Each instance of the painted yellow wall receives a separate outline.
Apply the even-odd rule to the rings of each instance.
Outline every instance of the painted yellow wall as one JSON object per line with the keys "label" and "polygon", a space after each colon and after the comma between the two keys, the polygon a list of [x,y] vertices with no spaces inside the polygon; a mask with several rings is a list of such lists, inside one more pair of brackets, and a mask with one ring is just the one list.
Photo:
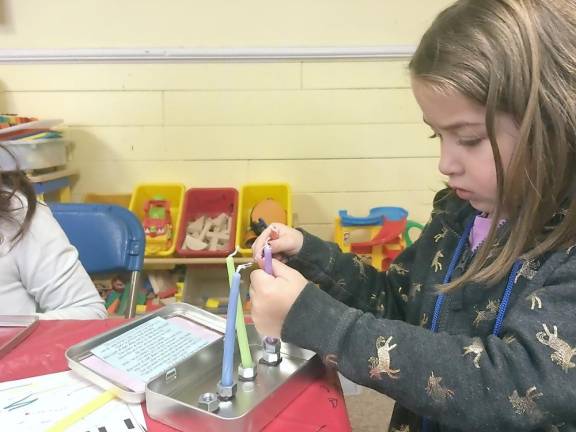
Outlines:
{"label": "painted yellow wall", "polygon": [[0,35],[3,41],[2,47],[18,48],[93,47],[148,47],[183,46],[188,47],[303,46],[413,44],[438,10],[452,1],[446,0],[295,0],[288,1],[268,0],[165,0],[3,0],[0,4]]}
{"label": "painted yellow wall", "polygon": [[[86,192],[117,193],[131,191],[138,182],[179,181],[190,187],[233,186],[262,181],[283,181],[293,185],[295,222],[328,239],[338,209],[348,209],[351,214],[363,215],[373,206],[400,205],[408,209],[415,220],[426,221],[434,192],[442,186],[437,170],[438,144],[427,139],[430,131],[421,123],[421,114],[410,92],[405,61],[359,61],[355,62],[271,62],[257,63],[0,65],[0,110],[45,118],[63,118],[68,126],[68,135],[75,143],[72,165],[81,171],[72,195],[80,200]],[[220,46],[371,45],[414,43],[434,14],[449,1],[299,1],[273,5],[270,1],[226,2],[173,1],[161,3],[146,0],[85,2],[56,0],[50,2],[13,0],[0,3],[0,38],[5,48],[27,48],[181,46]],[[290,27],[279,18],[283,14],[293,23]]]}

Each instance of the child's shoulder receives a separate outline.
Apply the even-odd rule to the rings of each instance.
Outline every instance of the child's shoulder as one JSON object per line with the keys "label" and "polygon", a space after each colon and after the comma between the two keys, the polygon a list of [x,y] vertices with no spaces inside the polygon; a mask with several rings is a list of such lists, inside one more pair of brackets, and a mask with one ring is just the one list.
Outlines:
{"label": "child's shoulder", "polygon": [[562,283],[567,282],[573,287],[576,282],[576,244],[569,247],[552,252],[533,260],[528,261],[525,266],[530,268],[530,265],[537,267],[540,273],[543,273],[541,279],[545,279],[549,283],[561,285]]}

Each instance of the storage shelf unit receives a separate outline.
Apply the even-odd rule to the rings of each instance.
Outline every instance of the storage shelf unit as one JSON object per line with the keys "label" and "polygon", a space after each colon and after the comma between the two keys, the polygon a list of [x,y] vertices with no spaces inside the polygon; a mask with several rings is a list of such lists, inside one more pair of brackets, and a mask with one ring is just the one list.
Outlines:
{"label": "storage shelf unit", "polygon": [[[187,265],[191,266],[196,265],[219,264],[225,265],[225,258],[214,257],[198,258],[188,258],[169,257],[165,258],[144,258],[144,266],[171,265]],[[244,264],[252,261],[252,257],[235,257],[234,262],[237,264]]]}
{"label": "storage shelf unit", "polygon": [[[225,258],[221,257],[201,258],[157,257],[159,258],[144,258],[144,270],[171,270],[177,265],[182,265],[186,266],[182,301],[186,303],[198,304],[197,300],[200,298],[211,297],[226,297],[229,292],[229,285]],[[241,291],[246,292],[249,286],[249,271],[243,273],[241,285]],[[244,264],[252,261],[252,257],[235,257],[234,261],[235,265]],[[253,269],[258,268],[253,265]]]}

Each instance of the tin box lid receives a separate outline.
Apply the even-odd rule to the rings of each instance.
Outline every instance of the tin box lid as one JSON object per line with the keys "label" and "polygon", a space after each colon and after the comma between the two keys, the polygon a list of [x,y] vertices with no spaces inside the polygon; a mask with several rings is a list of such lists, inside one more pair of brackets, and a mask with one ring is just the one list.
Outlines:
{"label": "tin box lid", "polygon": [[15,347],[30,334],[38,323],[38,317],[30,315],[22,315],[18,316],[14,315],[0,315],[0,358],[2,357]]}
{"label": "tin box lid", "polygon": [[[218,334],[217,340],[221,339],[225,331],[225,319],[192,305],[184,303],[173,303],[135,320],[126,323],[113,329],[70,347],[65,354],[70,369],[94,384],[105,390],[112,390],[121,399],[129,403],[138,403],[145,400],[145,387],[140,391],[132,389],[96,371],[85,364],[85,360],[94,356],[91,350],[96,347],[137,327],[156,317],[167,318],[180,317],[190,321],[194,324],[199,325]],[[175,365],[166,365],[164,372]]]}

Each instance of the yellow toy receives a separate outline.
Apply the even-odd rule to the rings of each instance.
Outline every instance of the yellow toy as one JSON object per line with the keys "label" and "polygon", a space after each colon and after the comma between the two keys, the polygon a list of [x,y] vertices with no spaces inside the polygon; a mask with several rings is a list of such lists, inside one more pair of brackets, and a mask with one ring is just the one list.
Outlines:
{"label": "yellow toy", "polygon": [[343,252],[350,252],[358,255],[361,259],[382,271],[387,269],[391,263],[411,242],[408,232],[411,228],[423,229],[421,224],[407,220],[407,212],[403,209],[396,207],[380,207],[371,209],[368,217],[350,217],[345,210],[341,210],[335,222],[334,240],[339,246]]}

